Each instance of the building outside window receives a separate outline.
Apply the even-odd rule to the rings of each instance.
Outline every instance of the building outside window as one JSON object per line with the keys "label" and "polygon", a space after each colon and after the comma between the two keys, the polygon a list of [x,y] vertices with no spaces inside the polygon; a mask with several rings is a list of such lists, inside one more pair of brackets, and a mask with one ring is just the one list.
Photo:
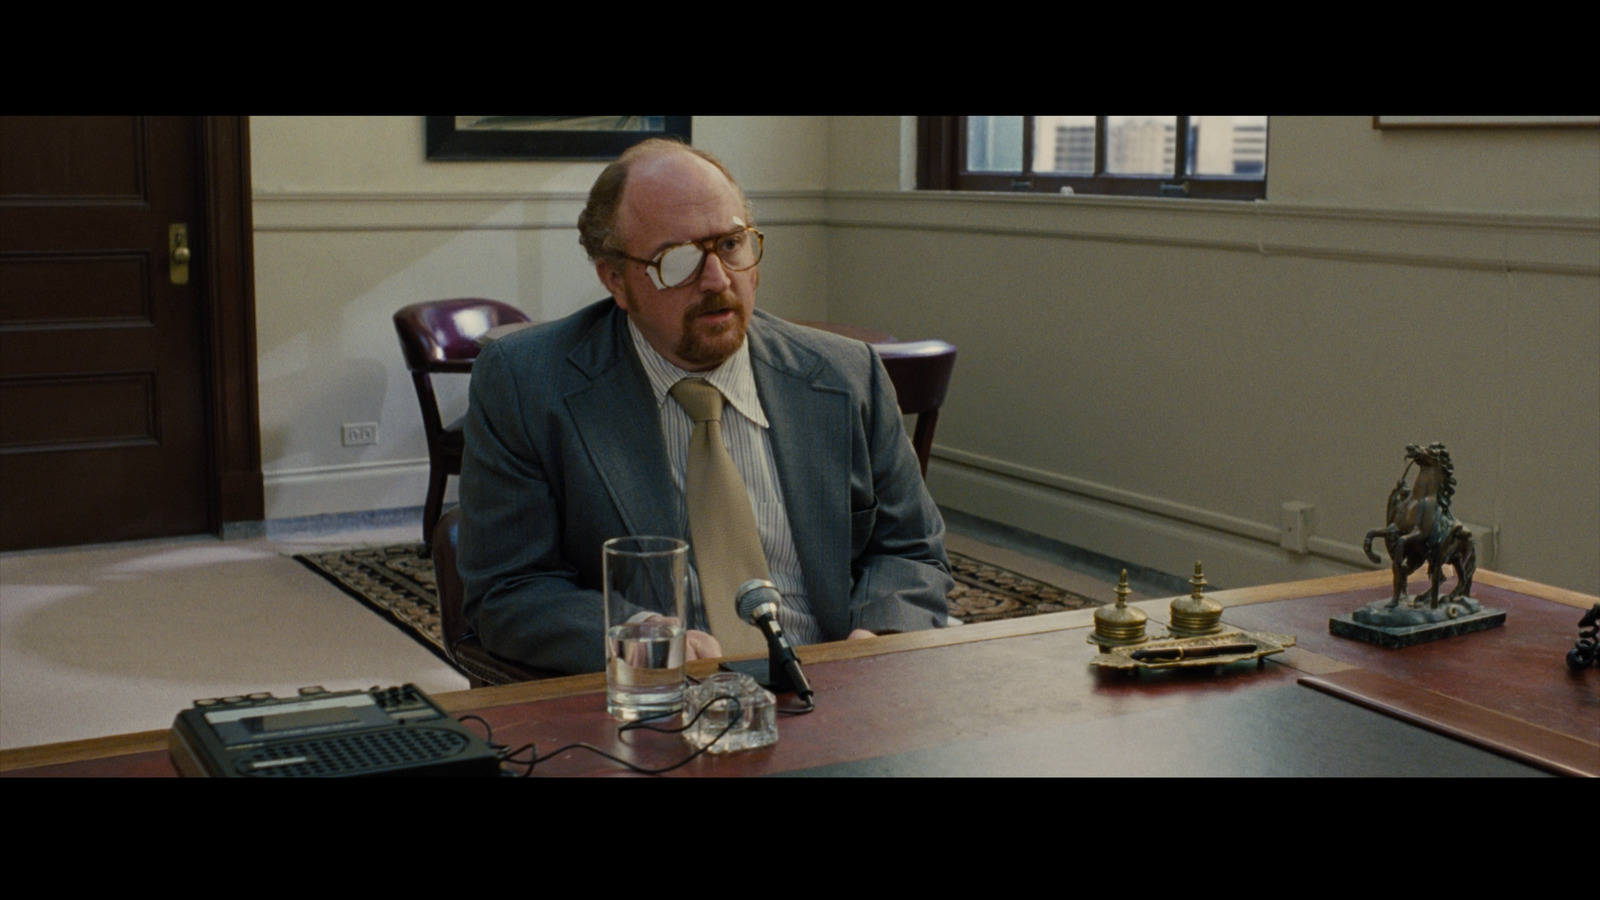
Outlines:
{"label": "building outside window", "polygon": [[927,189],[1166,196],[1226,199],[1260,199],[1265,197],[1267,116],[964,116],[960,117],[921,117],[919,186]]}

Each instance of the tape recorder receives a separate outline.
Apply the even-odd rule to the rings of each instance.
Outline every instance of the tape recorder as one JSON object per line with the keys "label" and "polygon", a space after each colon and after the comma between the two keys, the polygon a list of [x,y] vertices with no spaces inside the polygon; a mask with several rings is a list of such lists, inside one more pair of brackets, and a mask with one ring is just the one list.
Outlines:
{"label": "tape recorder", "polygon": [[498,776],[500,758],[493,748],[446,713],[414,685],[330,693],[320,688],[302,688],[297,698],[276,698],[267,693],[198,701],[193,708],[179,712],[169,733],[169,752],[179,772],[187,776],[227,777]]}

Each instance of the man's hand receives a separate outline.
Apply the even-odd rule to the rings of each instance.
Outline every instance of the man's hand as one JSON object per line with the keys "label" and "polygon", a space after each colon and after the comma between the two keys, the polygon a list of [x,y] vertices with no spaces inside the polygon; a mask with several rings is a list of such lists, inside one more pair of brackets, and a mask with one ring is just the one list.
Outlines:
{"label": "man's hand", "polygon": [[[720,657],[724,655],[718,640],[708,633],[696,630],[688,630],[685,634],[685,662]],[[653,614],[641,620],[643,623],[673,625],[682,624],[679,618]]]}
{"label": "man's hand", "polygon": [[876,637],[877,636],[874,632],[867,630],[858,628],[852,630],[847,636],[847,640],[853,640]]}
{"label": "man's hand", "polygon": [[708,633],[696,630],[688,630],[685,636],[685,655],[686,661],[692,661],[720,657],[724,655],[723,651],[717,639]]}

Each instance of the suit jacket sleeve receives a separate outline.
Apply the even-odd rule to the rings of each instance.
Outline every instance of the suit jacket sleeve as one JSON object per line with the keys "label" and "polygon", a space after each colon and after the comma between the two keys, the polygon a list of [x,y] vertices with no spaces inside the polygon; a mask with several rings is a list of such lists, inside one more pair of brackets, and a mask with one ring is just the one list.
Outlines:
{"label": "suit jacket sleeve", "polygon": [[596,585],[597,560],[587,563],[571,558],[564,545],[565,488],[560,454],[542,434],[551,418],[548,402],[527,380],[534,376],[521,361],[510,360],[498,341],[485,348],[475,363],[470,389],[470,405],[464,428],[466,449],[460,483],[462,515],[458,561],[465,588],[464,614],[489,652],[535,666],[569,672],[597,671],[603,668],[603,611],[599,592],[582,584]]}
{"label": "suit jacket sleeve", "polygon": [[[953,586],[944,545],[944,521],[926,488],[886,372],[877,354],[873,351],[870,408],[866,421],[870,461],[871,495],[876,505],[863,509],[852,503],[852,535],[867,534],[864,546],[857,543],[852,563],[851,626],[876,632],[917,630],[947,625],[947,596]],[[859,485],[852,485],[852,497],[863,496]]]}

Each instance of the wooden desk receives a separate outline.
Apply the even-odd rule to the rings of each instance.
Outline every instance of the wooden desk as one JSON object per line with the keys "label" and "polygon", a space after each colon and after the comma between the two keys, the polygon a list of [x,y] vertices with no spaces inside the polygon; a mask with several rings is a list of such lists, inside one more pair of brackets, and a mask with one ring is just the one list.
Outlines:
{"label": "wooden desk", "polygon": [[[1345,612],[1385,592],[1388,572],[1377,572],[1216,593],[1229,625],[1298,634],[1299,646],[1257,668],[1151,673],[1133,677],[1089,666],[1092,609],[801,649],[819,706],[808,716],[780,718],[780,743],[758,751],[697,759],[673,775],[847,774],[1166,775],[1243,774],[1600,774],[1600,671],[1568,672],[1563,657],[1577,636],[1576,622],[1595,598],[1480,571],[1484,602],[1510,610],[1505,628],[1405,650],[1383,651],[1327,635],[1328,609]],[[513,746],[535,741],[542,752],[584,740],[645,765],[662,765],[682,757],[685,747],[677,737],[634,732],[619,740],[603,708],[603,677],[588,675],[444,694],[436,698],[448,711],[478,713],[491,723],[496,741]],[[0,752],[0,770],[12,775],[173,775],[162,730],[124,736]],[[591,753],[570,751],[540,766],[537,775],[614,775],[623,770]],[[1166,599],[1141,603],[1154,623],[1166,619]]]}

